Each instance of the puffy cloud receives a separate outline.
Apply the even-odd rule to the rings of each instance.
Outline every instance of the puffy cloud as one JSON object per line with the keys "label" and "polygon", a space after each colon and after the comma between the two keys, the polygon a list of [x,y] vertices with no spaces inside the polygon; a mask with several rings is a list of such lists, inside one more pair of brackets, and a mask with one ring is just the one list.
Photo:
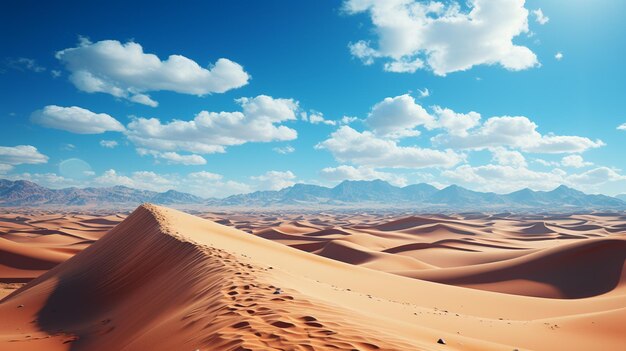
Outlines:
{"label": "puffy cloud", "polygon": [[617,130],[621,130],[626,131],[626,123],[624,123],[620,125],[617,128]]}
{"label": "puffy cloud", "polygon": [[103,147],[108,148],[114,148],[118,146],[118,142],[114,140],[102,140],[98,143]]}
{"label": "puffy cloud", "polygon": [[286,154],[293,153],[295,150],[295,148],[289,145],[282,147],[277,147],[273,148],[274,151],[280,154]]}
{"label": "puffy cloud", "polygon": [[37,110],[31,114],[31,121],[45,127],[63,130],[79,134],[98,134],[110,131],[116,131],[120,132],[125,130],[124,126],[118,121],[110,115],[103,113],[95,113],[91,111],[77,106],[67,107],[63,107],[55,105],[48,105],[41,110]]}
{"label": "puffy cloud", "polygon": [[257,182],[257,190],[278,190],[294,185],[295,183],[294,181],[296,178],[295,174],[290,171],[275,171],[273,170],[261,175],[251,177],[251,179]]}
{"label": "puffy cloud", "polygon": [[373,106],[365,122],[377,135],[392,137],[392,138],[419,135],[419,131],[413,129],[420,125],[431,126],[434,122],[434,118],[420,105],[416,103],[414,98],[407,94],[391,98],[387,97],[382,101]]}
{"label": "puffy cloud", "polygon": [[344,4],[345,11],[350,14],[367,12],[372,20],[378,39],[377,48],[372,47],[370,42],[362,40],[349,45],[352,55],[359,58],[366,64],[372,64],[376,59],[383,58],[386,62],[384,66],[385,70],[395,72],[413,72],[426,66],[438,75],[445,75],[452,72],[466,70],[481,64],[493,65],[498,64],[509,70],[522,70],[537,66],[538,62],[536,55],[527,47],[513,44],[513,39],[519,35],[528,32],[528,11],[524,6],[524,0],[469,0],[470,11],[464,12],[456,1],[447,6],[440,2],[421,2],[414,0],[347,0]]}
{"label": "puffy cloud", "polygon": [[337,121],[325,119],[322,113],[314,111],[313,110],[310,114],[302,111],[301,116],[302,120],[310,122],[312,124],[324,124],[333,126],[337,124]]}
{"label": "puffy cloud", "polygon": [[549,17],[544,15],[544,14],[541,8],[539,8],[532,11],[532,12],[535,17],[535,21],[541,25],[544,25],[549,22]]}
{"label": "puffy cloud", "polygon": [[554,58],[558,61],[561,61],[562,60],[564,56],[562,52],[557,52],[554,57],[556,57]]}
{"label": "puffy cloud", "polygon": [[593,165],[593,163],[584,161],[583,157],[579,155],[570,155],[563,157],[561,161],[561,165],[565,167],[582,168],[588,166]]}
{"label": "puffy cloud", "polygon": [[87,92],[101,92],[150,106],[156,106],[157,102],[151,99],[145,92],[165,90],[201,96],[212,93],[220,93],[246,85],[250,77],[239,64],[225,58],[219,58],[212,67],[204,68],[194,61],[182,55],[171,55],[163,62],[157,55],[145,53],[141,45],[134,42],[121,43],[115,40],[106,40],[93,43],[83,38],[79,46],[62,50],[56,53],[56,57],[63,63],[70,72],[70,81],[80,90]]}
{"label": "puffy cloud", "polygon": [[525,158],[520,152],[506,149],[502,147],[497,147],[490,150],[493,157],[493,161],[500,165],[518,167],[526,167],[527,163]]}
{"label": "puffy cloud", "polygon": [[49,157],[40,153],[35,146],[27,145],[18,145],[13,147],[7,146],[0,146],[0,172],[5,173],[11,170],[14,166],[22,164],[40,164],[47,163]]}
{"label": "puffy cloud", "polygon": [[128,126],[126,134],[131,141],[139,146],[146,148],[167,151],[175,151],[180,150],[203,154],[220,152],[224,152],[226,146],[239,145],[249,142],[263,142],[292,140],[298,138],[295,130],[279,124],[283,122],[296,119],[296,112],[298,108],[298,102],[291,99],[277,99],[263,95],[252,98],[241,98],[236,100],[242,107],[242,112],[216,112],[200,111],[192,121],[175,120],[164,124],[156,118],[135,118]]}
{"label": "puffy cloud", "polygon": [[156,191],[162,192],[170,189],[174,186],[173,182],[160,175],[150,171],[140,171],[134,172],[129,176],[118,173],[115,169],[109,169],[93,180],[94,184],[101,186],[117,186],[119,185],[138,189]]}
{"label": "puffy cloud", "polygon": [[463,156],[449,150],[443,151],[425,148],[399,146],[396,141],[380,138],[368,131],[359,132],[348,126],[343,126],[331,134],[330,138],[316,145],[316,149],[328,149],[340,162],[350,162],[359,165],[372,167],[409,168],[438,167],[451,167],[463,160]]}
{"label": "puffy cloud", "polygon": [[161,159],[165,160],[169,164],[195,165],[203,165],[207,163],[206,160],[202,156],[193,154],[189,155],[182,155],[175,152],[160,152],[155,150],[151,150],[140,148],[138,148],[137,151],[141,156],[150,155],[157,159]]}
{"label": "puffy cloud", "polygon": [[578,174],[574,174],[567,177],[567,180],[572,183],[576,184],[592,186],[597,186],[609,182],[626,180],[626,176],[619,174],[617,171],[607,167],[600,167]]}
{"label": "puffy cloud", "polygon": [[342,165],[337,167],[328,167],[321,170],[320,175],[325,179],[331,181],[356,180],[372,180],[379,179],[387,181],[398,186],[407,186],[407,178],[388,172],[381,172],[369,167],[355,167],[347,165]]}
{"label": "puffy cloud", "polygon": [[575,136],[541,135],[537,130],[537,125],[526,117],[520,116],[513,117],[509,116],[502,117],[491,117],[481,126],[472,130],[465,135],[440,134],[431,139],[436,144],[454,148],[469,149],[482,149],[492,147],[503,146],[520,149],[525,152],[544,153],[573,153],[582,152],[588,149],[600,147],[606,145],[600,140],[594,141],[585,137]]}
{"label": "puffy cloud", "polygon": [[466,114],[461,113],[457,113],[450,109],[437,106],[433,108],[437,118],[436,125],[437,127],[446,129],[450,134],[460,136],[467,136],[467,130],[472,128],[478,125],[481,117],[480,114],[472,111]]}

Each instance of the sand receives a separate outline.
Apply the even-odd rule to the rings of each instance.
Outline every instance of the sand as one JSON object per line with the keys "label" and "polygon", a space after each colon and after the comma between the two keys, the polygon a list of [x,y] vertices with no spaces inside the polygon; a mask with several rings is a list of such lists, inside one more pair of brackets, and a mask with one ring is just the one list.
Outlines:
{"label": "sand", "polygon": [[[0,275],[6,297],[0,301],[0,350],[477,350],[620,350],[626,345],[626,217],[618,214],[539,215],[527,216],[473,214],[417,216],[357,213],[277,214],[253,213],[205,213],[204,219],[167,208],[145,204],[123,220],[125,215],[47,214],[5,214],[2,221]],[[21,288],[14,284],[38,277]],[[446,345],[436,343],[442,337]]]}

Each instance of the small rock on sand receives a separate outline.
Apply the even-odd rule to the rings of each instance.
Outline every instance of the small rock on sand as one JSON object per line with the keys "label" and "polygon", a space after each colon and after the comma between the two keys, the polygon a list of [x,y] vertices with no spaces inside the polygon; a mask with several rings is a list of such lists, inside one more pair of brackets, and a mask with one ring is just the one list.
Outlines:
{"label": "small rock on sand", "polygon": [[438,339],[437,343],[440,344],[445,345],[446,343],[444,339],[440,338],[441,339]]}

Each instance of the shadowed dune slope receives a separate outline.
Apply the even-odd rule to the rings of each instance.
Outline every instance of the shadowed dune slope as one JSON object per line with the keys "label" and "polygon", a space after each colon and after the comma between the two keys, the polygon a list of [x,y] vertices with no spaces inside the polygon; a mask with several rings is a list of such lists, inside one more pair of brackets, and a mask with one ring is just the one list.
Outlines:
{"label": "shadowed dune slope", "polygon": [[584,298],[623,290],[626,286],[626,240],[622,238],[604,238],[579,241],[512,259],[472,266],[423,271],[397,272],[398,274],[431,281],[506,293],[551,298]]}

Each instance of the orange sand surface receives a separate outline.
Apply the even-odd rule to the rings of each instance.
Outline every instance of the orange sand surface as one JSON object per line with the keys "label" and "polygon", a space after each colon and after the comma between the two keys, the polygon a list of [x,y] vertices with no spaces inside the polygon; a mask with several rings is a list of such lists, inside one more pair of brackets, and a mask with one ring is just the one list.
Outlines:
{"label": "orange sand surface", "polygon": [[24,210],[0,215],[0,350],[475,350],[626,350],[626,215],[609,213],[561,215],[460,214],[452,215],[423,215],[355,212],[319,213],[198,213],[198,217],[162,207],[146,205],[129,214],[48,213]]}

